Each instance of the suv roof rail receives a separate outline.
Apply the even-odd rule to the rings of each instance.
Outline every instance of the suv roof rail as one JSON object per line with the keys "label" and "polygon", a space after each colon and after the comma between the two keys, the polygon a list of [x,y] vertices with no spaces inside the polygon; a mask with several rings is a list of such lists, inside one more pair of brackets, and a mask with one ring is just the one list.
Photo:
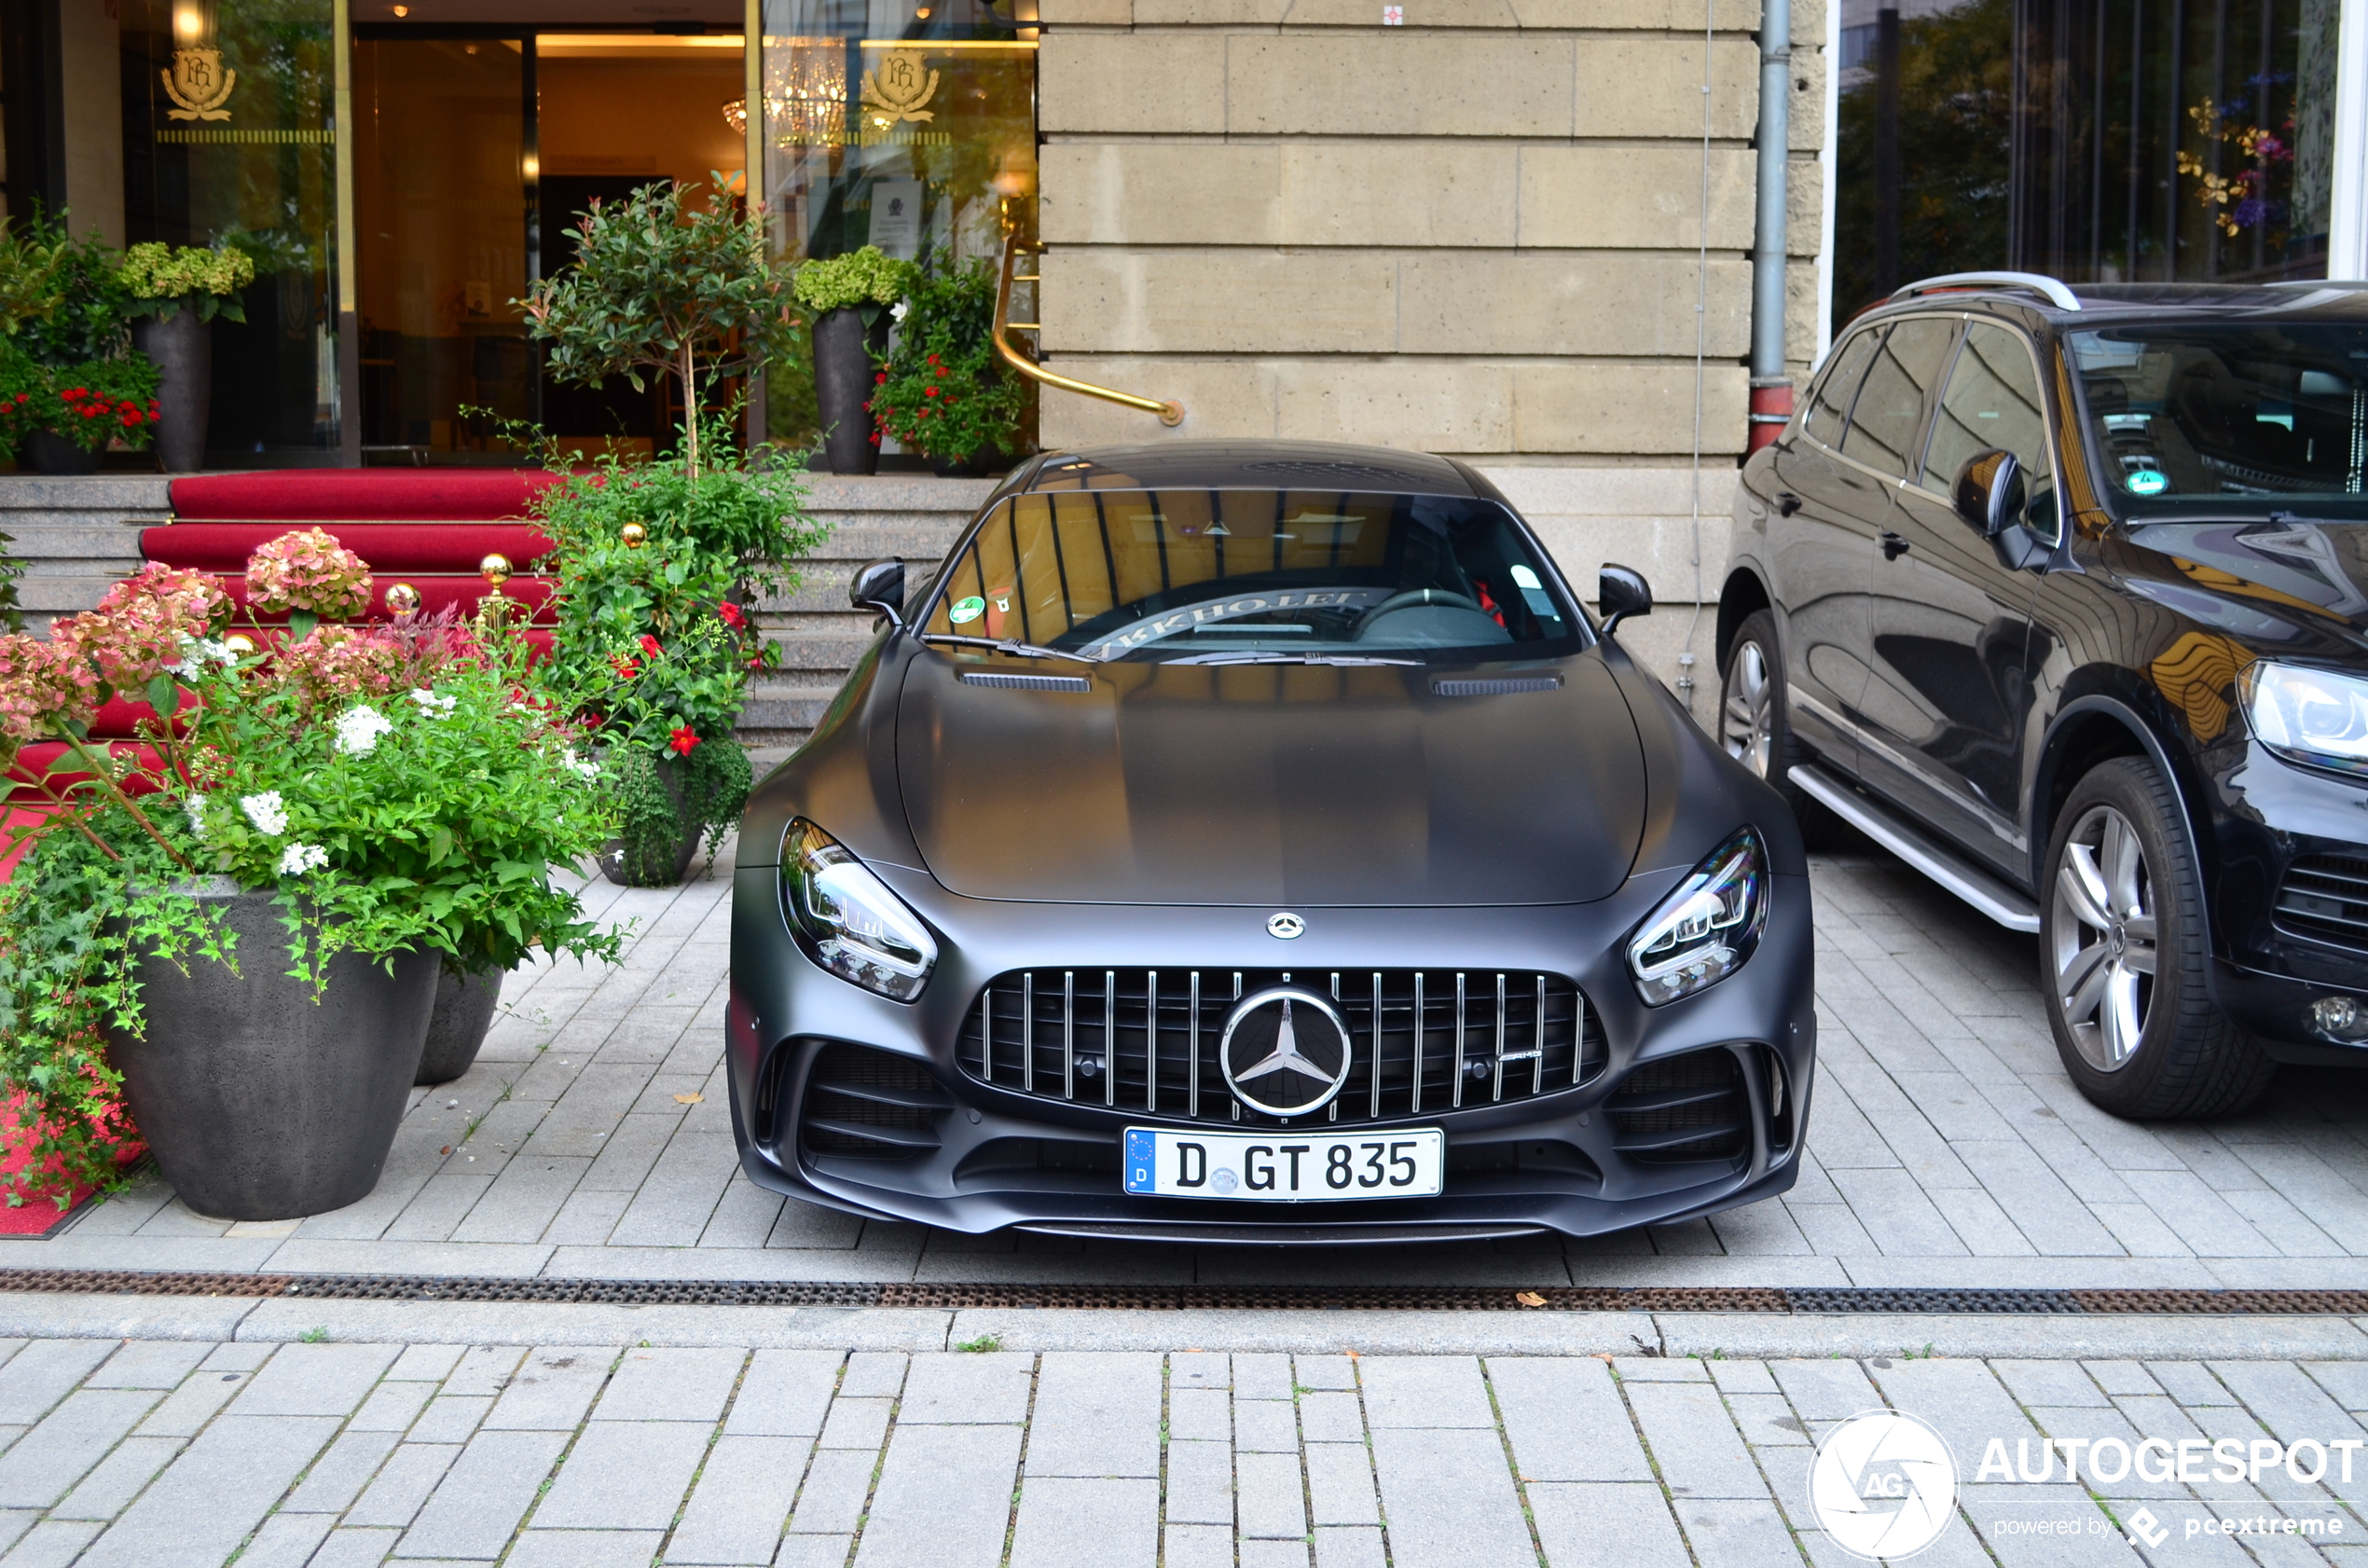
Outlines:
{"label": "suv roof rail", "polygon": [[1924,279],[1900,288],[1889,297],[1895,302],[1944,291],[1978,289],[2026,292],[2038,295],[2058,309],[2077,311],[2083,307],[2066,283],[2046,275],[2015,271],[1969,271]]}

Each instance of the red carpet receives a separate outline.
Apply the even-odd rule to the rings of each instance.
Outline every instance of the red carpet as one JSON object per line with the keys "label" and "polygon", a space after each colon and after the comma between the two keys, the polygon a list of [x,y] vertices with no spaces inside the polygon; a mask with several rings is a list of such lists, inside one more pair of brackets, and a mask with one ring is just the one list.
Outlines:
{"label": "red carpet", "polygon": [[[506,555],[516,571],[528,571],[530,562],[553,549],[547,535],[532,524],[441,521],[429,528],[406,523],[351,523],[328,519],[322,528],[371,565],[375,574],[400,567],[409,572],[477,574],[482,557],[490,552]],[[229,574],[243,574],[250,553],[307,519],[283,519],[270,522],[197,522],[186,520],[145,530],[142,538],[144,555],[152,562]]]}
{"label": "red carpet", "polygon": [[[60,1228],[97,1189],[85,1185],[76,1187],[66,1208],[61,1210],[50,1194],[28,1196],[21,1205],[9,1206],[0,1198],[0,1237],[40,1238]],[[29,1154],[20,1136],[21,1096],[15,1096],[0,1107],[0,1191],[9,1190],[29,1162]],[[118,1170],[142,1157],[147,1147],[135,1136],[117,1147],[117,1161]]]}
{"label": "red carpet", "polygon": [[558,480],[546,471],[525,469],[467,469],[437,470],[365,468],[296,470],[176,477],[171,485],[171,501],[176,518],[186,521],[484,521],[526,516],[531,498]]}

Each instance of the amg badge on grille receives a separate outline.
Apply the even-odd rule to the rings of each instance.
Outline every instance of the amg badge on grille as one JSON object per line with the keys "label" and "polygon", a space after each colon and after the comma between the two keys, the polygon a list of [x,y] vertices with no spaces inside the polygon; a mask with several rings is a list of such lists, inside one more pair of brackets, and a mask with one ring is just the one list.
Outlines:
{"label": "amg badge on grille", "polygon": [[1328,997],[1295,986],[1281,986],[1257,992],[1239,1001],[1227,1018],[1218,1052],[1224,1078],[1235,1097],[1252,1109],[1281,1117],[1292,1117],[1318,1109],[1334,1099],[1350,1076],[1350,1038],[1346,1024]]}

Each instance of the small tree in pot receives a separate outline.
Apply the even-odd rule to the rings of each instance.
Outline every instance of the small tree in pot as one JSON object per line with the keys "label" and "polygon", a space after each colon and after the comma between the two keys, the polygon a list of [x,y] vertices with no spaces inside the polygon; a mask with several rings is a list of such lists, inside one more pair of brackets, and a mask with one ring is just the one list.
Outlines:
{"label": "small tree in pot", "polygon": [[255,261],[241,250],[188,246],[176,248],[153,241],[130,247],[117,272],[132,299],[130,311],[140,320],[133,332],[140,347],[158,366],[159,423],[157,440],[160,466],[167,472],[193,472],[202,467],[210,413],[212,362],[212,323],[217,315],[240,323],[246,321],[239,291],[255,280]]}

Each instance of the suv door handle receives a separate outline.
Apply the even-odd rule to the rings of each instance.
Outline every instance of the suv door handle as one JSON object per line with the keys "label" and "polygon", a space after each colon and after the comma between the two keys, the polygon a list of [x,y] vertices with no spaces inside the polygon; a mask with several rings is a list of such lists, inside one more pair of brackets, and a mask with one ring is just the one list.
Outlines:
{"label": "suv door handle", "polygon": [[1802,503],[1800,498],[1793,492],[1779,490],[1775,495],[1779,516],[1789,517],[1800,510]]}
{"label": "suv door handle", "polygon": [[1885,530],[1880,534],[1880,546],[1886,561],[1894,561],[1901,556],[1908,552],[1911,546],[1909,542],[1896,531]]}

